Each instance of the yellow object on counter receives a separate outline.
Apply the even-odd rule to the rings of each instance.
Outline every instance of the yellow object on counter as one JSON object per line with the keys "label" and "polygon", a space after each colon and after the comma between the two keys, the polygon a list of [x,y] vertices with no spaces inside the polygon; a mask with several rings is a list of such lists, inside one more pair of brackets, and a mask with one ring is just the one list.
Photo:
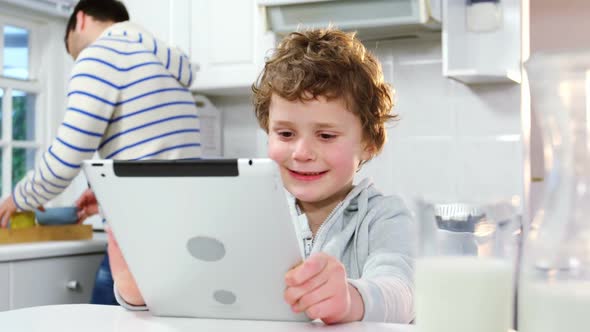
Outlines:
{"label": "yellow object on counter", "polygon": [[10,218],[10,228],[13,229],[19,229],[31,227],[35,226],[35,216],[34,212],[26,211],[24,212],[17,212],[13,214]]}

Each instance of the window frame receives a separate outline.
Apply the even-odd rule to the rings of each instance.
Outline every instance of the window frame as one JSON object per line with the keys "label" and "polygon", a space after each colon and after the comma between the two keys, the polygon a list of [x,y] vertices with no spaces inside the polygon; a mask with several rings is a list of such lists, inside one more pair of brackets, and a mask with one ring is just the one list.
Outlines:
{"label": "window frame", "polygon": [[[38,80],[41,75],[39,68],[43,46],[40,38],[43,22],[38,19],[18,10],[9,11],[4,15],[4,9],[0,15],[0,60],[0,87],[4,92],[2,100],[2,134],[0,138],[0,149],[2,149],[2,163],[1,167],[2,177],[2,197],[10,196],[13,186],[21,179],[12,179],[13,169],[13,150],[19,148],[34,149],[35,153],[34,164],[38,161],[43,151],[45,134],[43,123],[45,119],[44,89]],[[29,32],[28,45],[29,52],[28,65],[29,74],[28,79],[23,79],[8,77],[3,75],[4,53],[4,26],[11,26],[25,29]],[[34,112],[35,116],[34,140],[13,140],[13,125],[12,121],[13,105],[13,94],[15,90],[35,95]],[[19,17],[8,17],[6,14]]]}

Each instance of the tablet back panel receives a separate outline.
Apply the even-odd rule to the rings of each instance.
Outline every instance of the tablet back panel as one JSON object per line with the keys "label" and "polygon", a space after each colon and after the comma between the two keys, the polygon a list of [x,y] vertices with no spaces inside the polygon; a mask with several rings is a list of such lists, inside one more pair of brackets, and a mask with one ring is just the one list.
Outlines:
{"label": "tablet back panel", "polygon": [[307,321],[305,315],[293,313],[283,299],[285,273],[302,259],[298,241],[277,167],[270,159],[234,159],[230,160],[124,162],[107,160],[84,161],[83,168],[100,204],[103,215],[109,223],[150,310],[156,315],[219,318]]}

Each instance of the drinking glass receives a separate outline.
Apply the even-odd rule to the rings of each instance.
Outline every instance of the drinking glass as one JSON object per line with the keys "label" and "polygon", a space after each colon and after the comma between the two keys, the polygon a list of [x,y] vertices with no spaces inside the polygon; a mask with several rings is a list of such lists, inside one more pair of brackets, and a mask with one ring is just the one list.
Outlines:
{"label": "drinking glass", "polygon": [[457,203],[447,204],[440,204],[419,200],[417,204],[417,210],[419,230],[419,246],[415,277],[416,289],[416,324],[419,332],[507,332],[513,324],[515,267],[520,237],[520,217],[516,214],[517,209],[509,201],[486,205],[478,205]]}

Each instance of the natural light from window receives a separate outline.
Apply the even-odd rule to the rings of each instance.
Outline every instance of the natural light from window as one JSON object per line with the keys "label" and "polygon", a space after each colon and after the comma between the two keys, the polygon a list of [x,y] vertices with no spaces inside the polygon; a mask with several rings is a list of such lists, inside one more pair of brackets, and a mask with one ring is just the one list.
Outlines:
{"label": "natural light from window", "polygon": [[29,31],[22,28],[11,26],[4,26],[3,31],[4,36],[3,59],[3,76],[21,79],[29,79]]}
{"label": "natural light from window", "polygon": [[38,135],[36,131],[37,111],[36,106],[39,90],[36,86],[37,82],[33,78],[36,74],[31,72],[32,56],[36,59],[40,55],[31,53],[34,25],[27,23],[20,27],[11,18],[0,15],[0,150],[0,195],[5,196],[13,189],[17,182],[25,176],[27,171],[34,167],[36,155],[39,149]]}

